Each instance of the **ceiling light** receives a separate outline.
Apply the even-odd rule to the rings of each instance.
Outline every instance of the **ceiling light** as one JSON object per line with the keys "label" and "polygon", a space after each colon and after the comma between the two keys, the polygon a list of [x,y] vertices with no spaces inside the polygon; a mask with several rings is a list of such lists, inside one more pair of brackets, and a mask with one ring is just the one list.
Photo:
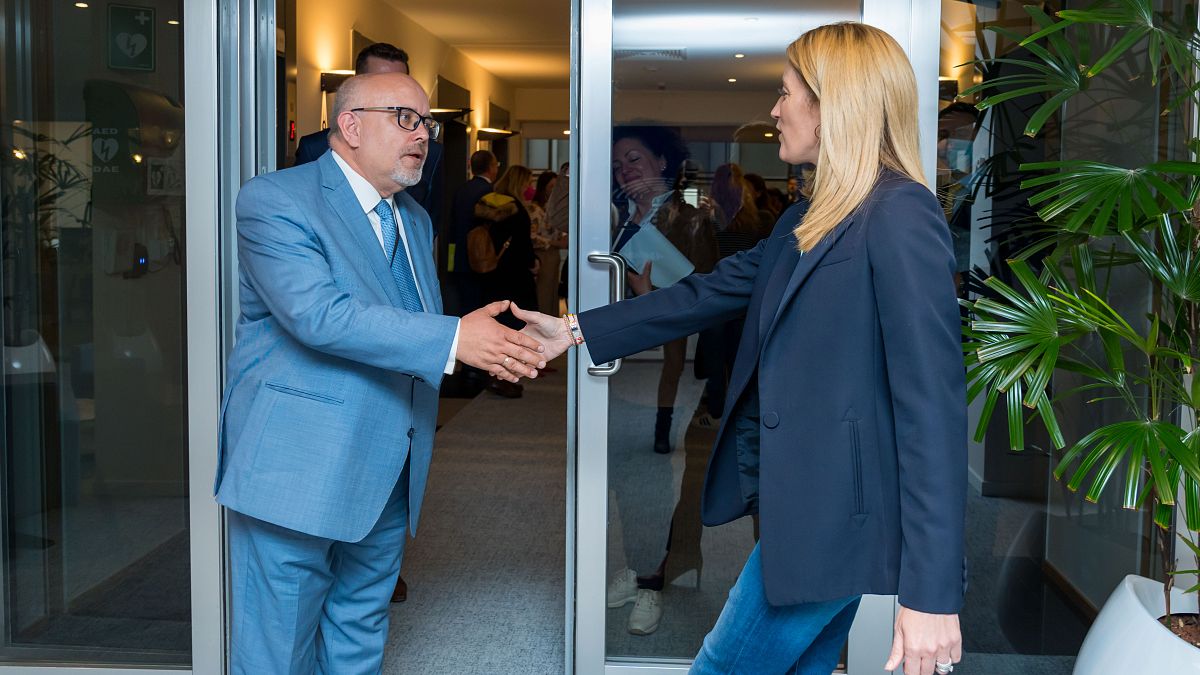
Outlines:
{"label": "ceiling light", "polygon": [[135,163],[140,164],[144,161],[142,155],[136,153],[132,155],[132,159]]}
{"label": "ceiling light", "polygon": [[519,134],[519,132],[510,130],[487,127],[480,127],[476,133],[478,140],[502,140]]}
{"label": "ceiling light", "polygon": [[436,119],[443,122],[455,120],[473,111],[471,108],[463,107],[438,107],[430,109],[430,115]]}
{"label": "ceiling light", "polygon": [[734,58],[741,59],[745,58],[745,54],[741,53],[734,54]]}
{"label": "ceiling light", "polygon": [[79,8],[84,9],[89,7],[88,3],[84,2],[77,2],[73,4],[77,8]]}
{"label": "ceiling light", "polygon": [[28,157],[22,150],[18,149],[12,149],[12,153],[15,158],[19,160],[24,160]]}
{"label": "ceiling light", "polygon": [[776,135],[772,132],[765,132],[764,135],[765,138],[772,138]]}
{"label": "ceiling light", "polygon": [[731,83],[736,83],[738,79],[734,78],[728,78],[728,82]]}
{"label": "ceiling light", "polygon": [[173,20],[168,20],[166,23],[169,25],[176,26],[180,25],[180,21],[176,20],[171,19]]}
{"label": "ceiling light", "polygon": [[563,135],[567,135],[568,136],[571,134],[571,130],[569,129],[565,129],[567,130],[563,130]]}

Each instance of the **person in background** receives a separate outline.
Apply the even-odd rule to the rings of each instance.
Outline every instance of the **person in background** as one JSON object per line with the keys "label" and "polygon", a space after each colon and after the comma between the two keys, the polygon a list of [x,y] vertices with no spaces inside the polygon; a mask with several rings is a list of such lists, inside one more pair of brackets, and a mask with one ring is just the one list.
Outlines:
{"label": "person in background", "polygon": [[[477,277],[485,305],[501,300],[510,301],[520,306],[537,307],[537,295],[535,280],[538,263],[532,241],[530,215],[522,200],[524,189],[532,180],[532,171],[523,165],[512,165],[496,180],[493,191],[483,196],[476,205],[474,212],[477,218],[488,218],[493,221],[489,228],[496,254],[503,252],[495,269]],[[519,384],[492,377],[486,387],[495,394],[508,398],[521,398],[524,388]],[[519,329],[524,323],[506,312],[497,317],[499,322],[511,328]]]}
{"label": "person in background", "polygon": [[916,77],[902,48],[884,30],[847,21],[811,29],[789,45],[779,98],[771,114],[779,131],[781,161],[816,164],[809,197],[784,213],[770,236],[751,249],[720,261],[711,274],[690,276],[668,288],[563,318],[514,309],[551,358],[573,345],[586,344],[593,363],[603,363],[746,313],[743,336],[727,398],[728,410],[707,469],[702,506],[705,525],[714,526],[760,513],[760,538],[690,669],[693,675],[740,673],[830,673],[836,666],[863,594],[898,595],[893,644],[883,669],[913,675],[948,675],[963,655],[959,618],[966,584],[964,547],[967,480],[967,412],[959,311],[953,281],[954,251],[940,203],[925,184],[920,155]]}
{"label": "person in background", "polygon": [[800,178],[795,175],[790,175],[787,180],[787,205],[789,206],[799,201],[802,196],[800,193]]}
{"label": "person in background", "polygon": [[768,231],[773,227],[779,214],[778,212],[771,212],[769,208],[766,182],[762,176],[754,173],[747,173],[744,177],[751,190],[756,209],[760,219],[760,227]]}
{"label": "person in background", "polygon": [[[428,146],[428,153],[420,181],[407,191],[430,216],[431,222],[436,225],[440,216],[442,179],[440,166],[443,150],[439,142],[431,141]],[[410,74],[408,54],[390,43],[373,43],[360,51],[355,60],[355,74],[362,74],[396,72]],[[298,143],[293,167],[315,160],[329,150],[329,129],[302,136]]]}
{"label": "person in background", "polygon": [[[619,253],[624,242],[640,227],[655,227],[693,264],[696,273],[707,273],[715,263],[717,251],[712,201],[705,198],[702,209],[685,203],[679,184],[682,169],[689,152],[677,133],[665,127],[645,126],[627,126],[614,129],[613,167],[616,190],[614,203],[618,211],[618,222],[623,223],[613,249]],[[658,386],[658,403],[653,448],[656,453],[667,454],[671,452],[671,429],[675,400],[686,354],[686,335],[663,345],[663,367]],[[629,270],[627,283],[635,294],[645,294],[651,289],[650,270]]]}
{"label": "person in background", "polygon": [[556,228],[550,223],[549,214],[546,208],[558,182],[558,175],[552,171],[546,171],[538,176],[533,196],[527,205],[533,229],[532,235],[534,248],[538,258],[537,293],[537,308],[545,314],[558,314],[558,298],[559,274],[561,263],[560,251],[567,247],[567,232]]}
{"label": "person in background", "polygon": [[554,231],[564,244],[560,251],[558,297],[566,300],[568,289],[568,267],[567,258],[569,243],[569,212],[570,208],[569,195],[569,163],[564,163],[559,167],[558,176],[546,205],[548,227]]}
{"label": "person in background", "polygon": [[[613,248],[619,254],[625,241],[643,227],[655,227],[694,267],[694,273],[710,272],[717,258],[713,204],[709,198],[702,199],[699,207],[688,204],[683,197],[681,182],[687,149],[677,132],[664,127],[631,126],[614,129],[613,167],[614,201],[620,225]],[[619,607],[634,601],[626,629],[632,634],[648,635],[658,628],[663,613],[661,580],[653,578],[639,579],[634,569],[627,567],[614,575],[607,590],[609,607]],[[663,342],[663,361],[657,389],[657,404],[652,450],[665,456],[674,450],[671,433],[674,409],[686,357],[687,334]],[[634,294],[643,295],[652,291],[651,268],[649,262],[642,271],[628,271],[628,283]],[[617,501],[628,506],[634,489],[648,489],[642,486],[616,485]],[[640,551],[627,552],[626,559],[643,557]],[[654,527],[654,523],[640,522],[629,527]],[[668,529],[669,518],[664,517],[660,528]],[[635,509],[627,508],[621,511],[624,518]],[[669,486],[653,486],[649,489],[674,489]],[[660,553],[654,551],[652,560],[657,561]],[[627,562],[644,567],[640,562]]]}
{"label": "person in background", "polygon": [[[718,228],[715,237],[718,248],[718,258],[722,259],[753,247],[770,232],[762,229],[751,187],[745,180],[743,171],[739,165],[731,163],[719,166],[714,172],[711,193],[717,208]],[[724,413],[725,390],[741,334],[742,316],[721,325],[704,331],[696,350],[708,364],[706,375],[706,411],[693,418],[692,425],[705,429],[716,430]]]}
{"label": "person in background", "polygon": [[459,314],[464,315],[483,305],[482,290],[470,268],[467,255],[467,235],[475,225],[475,206],[482,197],[493,191],[493,185],[499,174],[499,163],[494,154],[487,150],[478,150],[470,156],[469,165],[472,178],[462,185],[455,194],[452,209],[452,232],[454,251],[450,259],[450,271],[458,294]]}
{"label": "person in background", "polygon": [[973,105],[963,102],[954,102],[938,112],[937,161],[937,191],[953,237],[956,262],[956,284],[963,294],[962,276],[971,269],[970,258],[971,229],[973,224],[972,211],[975,190],[981,175],[973,165],[972,151],[981,116],[979,112]]}

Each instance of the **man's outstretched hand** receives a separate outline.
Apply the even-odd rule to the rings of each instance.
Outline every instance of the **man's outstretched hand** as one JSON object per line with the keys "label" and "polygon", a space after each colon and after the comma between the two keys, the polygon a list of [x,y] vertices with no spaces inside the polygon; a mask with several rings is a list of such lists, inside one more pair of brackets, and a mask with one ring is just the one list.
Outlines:
{"label": "man's outstretched hand", "polygon": [[521,310],[515,303],[511,303],[511,311],[517,319],[526,322],[526,326],[519,331],[524,335],[544,345],[543,358],[548,361],[562,354],[574,343],[570,331],[562,318],[550,316],[536,311]]}
{"label": "man's outstretched hand", "polygon": [[[539,368],[544,368],[549,357],[545,355],[546,349],[537,339],[506,327],[496,321],[494,317],[509,309],[510,302],[505,300],[492,303],[463,317],[460,322],[458,347],[455,357],[465,364],[479,368],[500,379],[515,383],[522,377],[535,378]],[[512,305],[513,312],[517,311],[516,305]]]}

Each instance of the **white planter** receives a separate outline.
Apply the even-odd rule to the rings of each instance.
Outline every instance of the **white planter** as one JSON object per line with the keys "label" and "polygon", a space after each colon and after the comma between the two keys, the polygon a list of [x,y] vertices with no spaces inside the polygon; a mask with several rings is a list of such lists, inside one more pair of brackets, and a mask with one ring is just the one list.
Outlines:
{"label": "white planter", "polygon": [[[1180,639],[1156,620],[1165,614],[1163,588],[1160,582],[1131,574],[1124,578],[1109,598],[1089,631],[1076,660],[1073,675],[1175,675],[1200,674],[1200,650]],[[1195,594],[1185,595],[1177,588],[1172,590],[1172,611],[1176,613],[1197,613],[1197,598]]]}

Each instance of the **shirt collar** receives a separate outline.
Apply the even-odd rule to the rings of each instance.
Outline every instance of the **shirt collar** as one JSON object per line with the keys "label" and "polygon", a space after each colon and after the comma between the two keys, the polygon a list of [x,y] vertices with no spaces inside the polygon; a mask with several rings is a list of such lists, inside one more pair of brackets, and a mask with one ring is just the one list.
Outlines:
{"label": "shirt collar", "polygon": [[363,177],[352,168],[335,150],[332,154],[335,161],[346,177],[364,213],[369,213],[375,210],[379,202],[383,199],[375,188]]}

